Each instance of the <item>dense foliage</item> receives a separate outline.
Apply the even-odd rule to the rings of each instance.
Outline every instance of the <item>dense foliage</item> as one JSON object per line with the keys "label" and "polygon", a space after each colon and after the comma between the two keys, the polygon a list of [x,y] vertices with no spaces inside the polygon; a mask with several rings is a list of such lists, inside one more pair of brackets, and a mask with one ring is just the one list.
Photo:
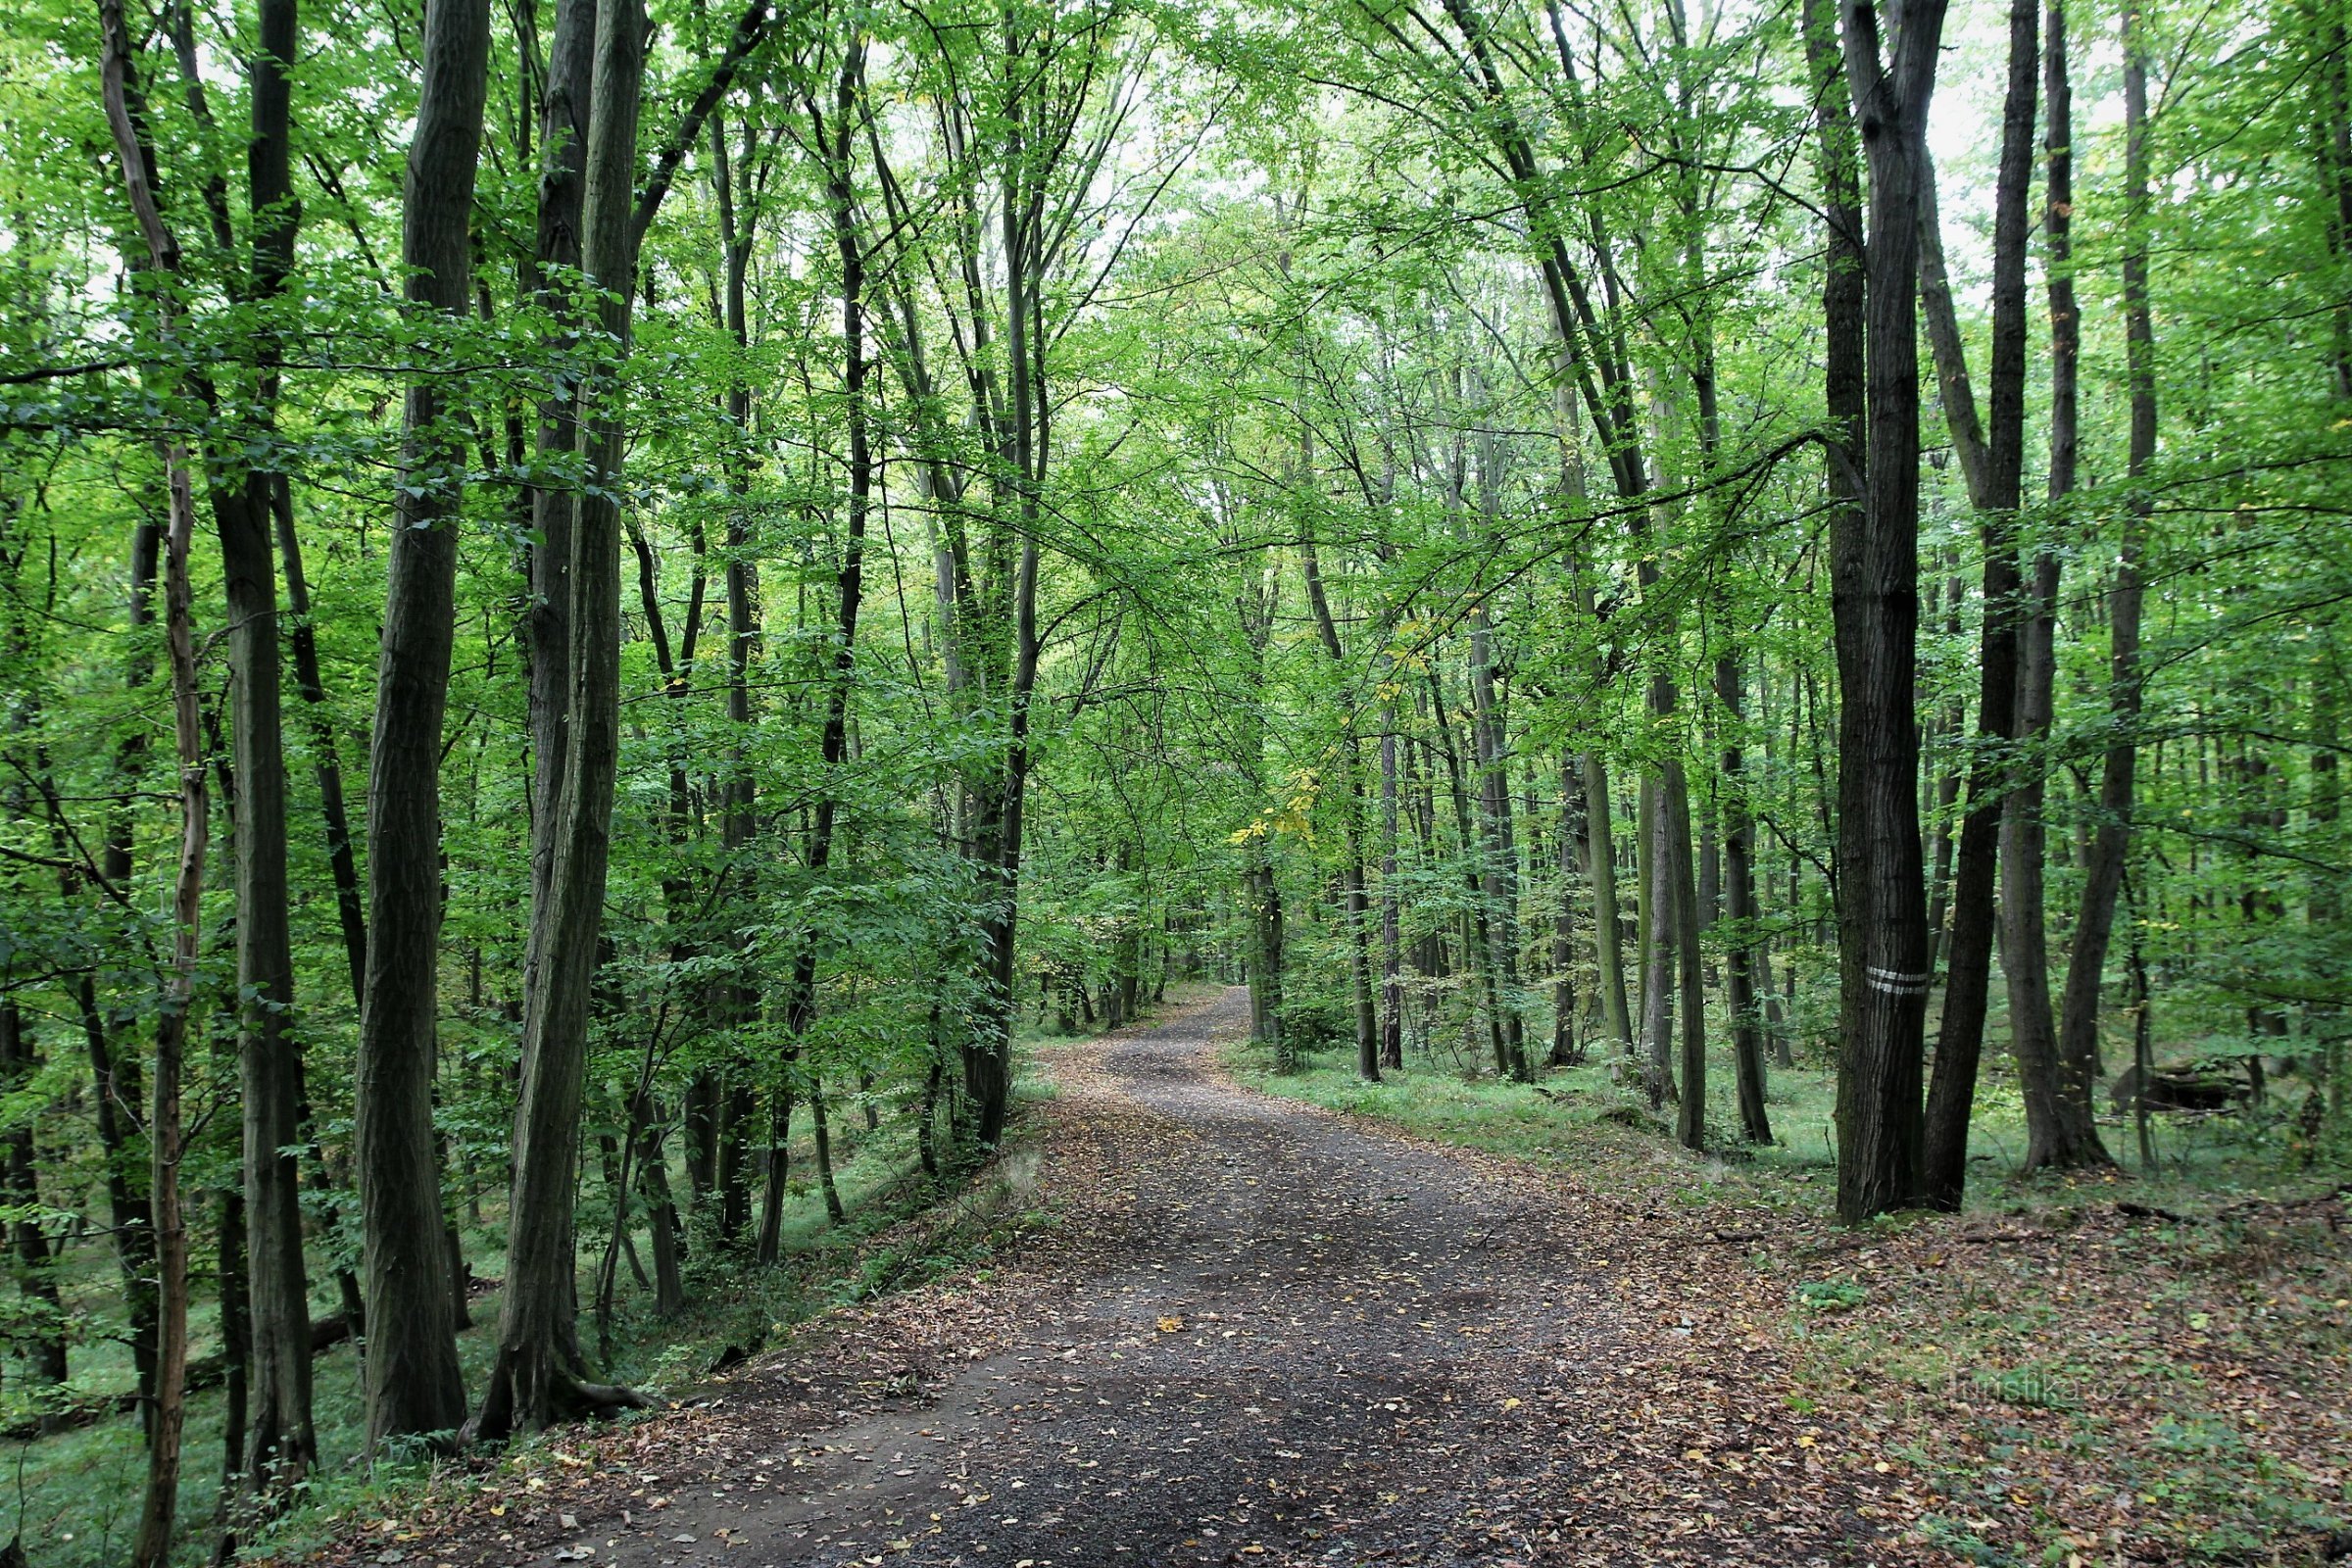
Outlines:
{"label": "dense foliage", "polygon": [[[7,1413],[25,1431],[137,1404],[156,1454],[173,1449],[192,1298],[234,1393],[222,1530],[261,1528],[322,1456],[309,1403],[314,1327],[367,1324],[370,1443],[489,1439],[638,1398],[599,1375],[574,1320],[678,1309],[729,1268],[774,1264],[795,1195],[834,1190],[840,1141],[893,1136],[946,1183],[1004,1136],[1017,1032],[1119,1022],[1189,971],[1246,979],[1278,1054],[1349,1045],[1366,1078],[1421,1053],[1511,1079],[1609,1054],[1693,1149],[1771,1140],[1769,1075],[1837,1069],[1847,1216],[1960,1200],[1972,1115],[2026,1120],[2030,1165],[2103,1164],[2159,1110],[2234,1109],[2286,1160],[2346,1157],[2344,711],[2352,536],[2352,82],[2342,5],[1907,5],[1899,33],[1782,8],[1335,0],[1210,8],[1107,0],[650,7],[647,58],[621,0],[28,4],[0,28],[0,1137],[9,1235]],[[448,1348],[475,1264],[505,1280],[489,1396]],[[202,1526],[157,1458],[142,1562]]]}

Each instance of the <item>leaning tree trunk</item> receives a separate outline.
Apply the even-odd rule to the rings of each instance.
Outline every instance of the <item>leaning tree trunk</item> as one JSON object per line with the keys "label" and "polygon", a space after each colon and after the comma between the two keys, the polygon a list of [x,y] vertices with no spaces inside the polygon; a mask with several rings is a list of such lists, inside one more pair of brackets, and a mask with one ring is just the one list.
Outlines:
{"label": "leaning tree trunk", "polygon": [[1928,988],[1926,904],[1917,790],[1916,671],[1919,417],[1916,288],[1920,197],[1926,173],[1926,123],[1943,20],[1943,0],[1916,0],[1905,8],[1890,62],[1883,53],[1877,8],[1855,3],[1845,15],[1845,72],[1870,173],[1870,217],[1861,317],[1831,321],[1832,350],[1851,365],[1853,328],[1861,327],[1867,436],[1861,507],[1838,509],[1832,522],[1833,616],[1840,683],[1838,848],[1841,974],[1838,1211],[1848,1224],[1916,1200],[1922,1152],[1923,1031]]}
{"label": "leaning tree trunk", "polygon": [[[422,373],[407,391],[403,483],[397,486],[368,783],[368,950],[355,1089],[355,1154],[363,1219],[365,1290],[369,1313],[366,1365],[368,1447],[394,1437],[453,1434],[465,1417],[465,1396],[457,1357],[433,1112],[439,929],[440,758],[452,646],[463,462],[436,374]],[[425,25],[423,79],[408,172],[404,247],[411,309],[458,319],[469,313],[470,218],[486,90],[489,27],[487,0],[430,0]]]}
{"label": "leaning tree trunk", "polygon": [[542,1428],[564,1415],[638,1401],[633,1394],[588,1382],[576,1330],[575,1185],[591,1003],[607,876],[618,747],[619,551],[618,480],[624,449],[618,379],[629,346],[634,257],[630,227],[644,43],[642,10],[628,0],[604,0],[597,19],[584,181],[581,270],[598,296],[597,324],[604,344],[598,374],[582,382],[577,416],[583,471],[594,478],[575,502],[568,572],[568,665],[563,777],[553,823],[544,902],[533,908],[539,961],[525,1008],[521,1090],[516,1110],[506,1276],[495,1363],[468,1436],[493,1439]]}

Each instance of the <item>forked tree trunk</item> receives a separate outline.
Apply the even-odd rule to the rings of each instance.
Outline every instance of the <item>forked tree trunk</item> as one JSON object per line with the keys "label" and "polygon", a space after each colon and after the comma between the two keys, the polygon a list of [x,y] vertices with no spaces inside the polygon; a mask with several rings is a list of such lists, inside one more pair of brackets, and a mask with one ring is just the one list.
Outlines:
{"label": "forked tree trunk", "polygon": [[[182,1460],[188,1347],[188,1237],[179,1177],[183,1152],[182,1071],[200,955],[199,922],[209,829],[209,804],[188,564],[195,506],[187,446],[173,436],[158,443],[167,488],[167,521],[162,551],[165,619],[180,812],[178,855],[172,886],[172,960],[158,1008],[148,1125],[150,1203],[155,1247],[156,1370],[149,1409],[147,1481],[130,1553],[131,1568],[165,1568],[171,1555]],[[179,254],[153,184],[154,161],[135,108],[131,41],[120,0],[101,0],[101,74],[104,109],[149,269],[160,278],[158,331],[168,345],[174,334]]]}
{"label": "forked tree trunk", "polygon": [[[2020,661],[2016,731],[2023,774],[2004,814],[2002,917],[2013,1043],[2028,1117],[2028,1167],[2094,1164],[2105,1158],[2088,1097],[2065,1093],[2050,996],[2046,928],[2044,803],[2056,670],[2055,618],[2062,564],[2054,540],[2037,548],[2019,619]],[[2054,515],[2065,506],[2076,484],[2080,324],[2072,273],[2072,109],[2066,10],[2062,0],[2051,0],[2047,10],[2045,74],[2047,110],[2045,221],[2051,350],[2047,491]]]}
{"label": "forked tree trunk", "polygon": [[[368,1448],[374,1452],[388,1438],[453,1435],[465,1417],[465,1396],[456,1351],[440,1176],[433,1130],[433,1079],[437,1048],[441,744],[450,669],[463,460],[435,374],[419,374],[407,390],[403,482],[397,487],[368,784],[368,951],[355,1090],[355,1154],[363,1219],[365,1288],[369,1316],[366,1362]],[[489,27],[487,0],[430,0],[423,36],[423,76],[407,182],[404,251],[411,310],[463,319],[469,308],[470,218],[486,90]]]}

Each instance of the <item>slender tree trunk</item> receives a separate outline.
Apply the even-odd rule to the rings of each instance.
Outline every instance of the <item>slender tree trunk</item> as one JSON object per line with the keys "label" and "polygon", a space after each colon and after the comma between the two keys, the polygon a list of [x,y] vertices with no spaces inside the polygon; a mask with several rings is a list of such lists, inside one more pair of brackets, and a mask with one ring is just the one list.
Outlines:
{"label": "slender tree trunk", "polygon": [[[0,1175],[9,1203],[20,1210],[8,1226],[10,1250],[15,1253],[19,1290],[29,1306],[28,1320],[16,1333],[30,1380],[39,1390],[56,1391],[68,1377],[68,1353],[64,1331],[66,1323],[53,1265],[55,1258],[49,1236],[41,1224],[38,1168],[32,1125],[26,1123],[11,1129],[5,1140],[5,1156]],[[15,996],[0,996],[0,1094],[23,1094],[37,1064]]]}
{"label": "slender tree trunk", "polygon": [[[209,803],[188,563],[195,508],[188,448],[174,436],[158,443],[167,488],[167,524],[162,543],[162,573],[180,818],[178,854],[171,890],[172,959],[157,1016],[149,1119],[149,1198],[155,1246],[156,1365],[148,1421],[148,1469],[140,1515],[129,1552],[132,1568],[165,1568],[175,1526],[185,1414],[189,1243],[178,1171],[183,1154],[182,1072],[199,962],[201,899],[209,835]],[[154,160],[135,107],[131,41],[120,0],[101,0],[101,76],[104,107],[129,203],[146,252],[147,269],[160,278],[158,327],[167,344],[174,333],[180,251],[164,218],[154,183]]]}
{"label": "slender tree trunk", "polygon": [[1584,790],[1588,846],[1587,858],[1592,885],[1594,944],[1603,1025],[1621,1052],[1632,1053],[1635,1039],[1625,982],[1615,846],[1612,819],[1613,806],[1606,763],[1598,752],[1588,751],[1581,754],[1579,764]]}
{"label": "slender tree trunk", "polygon": [[1693,861],[1690,795],[1684,764],[1678,756],[1666,761],[1660,786],[1666,856],[1663,869],[1673,937],[1671,949],[1680,979],[1680,1077],[1677,1125],[1679,1141],[1689,1150],[1703,1151],[1705,1144],[1706,1068],[1703,989],[1699,932],[1700,914]]}
{"label": "slender tree trunk", "polygon": [[1555,975],[1553,985],[1553,1039],[1548,1064],[1558,1066],[1577,1064],[1584,1056],[1577,1035],[1578,999],[1574,980],[1575,933],[1573,890],[1577,869],[1579,781],[1574,754],[1565,754],[1561,760],[1557,865],[1559,881],[1558,903],[1554,917],[1551,960]]}
{"label": "slender tree trunk", "polygon": [[[1369,904],[1363,845],[1363,794],[1354,722],[1357,709],[1353,691],[1344,693],[1341,760],[1345,790],[1345,833],[1343,872],[1351,965],[1351,996],[1358,1075],[1369,1082],[1381,1080],[1381,1055],[1371,975]],[[1302,572],[1321,644],[1336,670],[1345,666],[1346,655],[1322,581],[1316,544],[1311,531],[1302,534],[1299,544]],[[1302,459],[1301,469],[1311,484],[1312,452]]]}
{"label": "slender tree trunk", "polygon": [[[2113,581],[2106,597],[2109,643],[2108,718],[2110,737],[2103,760],[2096,821],[2085,868],[2058,1032],[2060,1093],[2076,1104],[2088,1104],[2097,1064],[2101,993],[2116,908],[2127,867],[2134,808],[2137,738],[2144,683],[2139,655],[2143,589],[2139,569],[2154,503],[2147,487],[2157,443],[2155,357],[2148,284],[2149,129],[2144,14],[2139,0],[2128,0],[2123,16],[2127,208],[2122,265],[2130,421],[2125,501]],[[2093,1158],[2104,1163],[2104,1151],[2093,1143]]]}
{"label": "slender tree trunk", "polygon": [[1397,705],[1394,695],[1394,669],[1388,686],[1392,694],[1383,701],[1381,750],[1381,806],[1382,839],[1381,885],[1382,994],[1379,1060],[1384,1069],[1397,1070],[1402,1068],[1404,992],[1401,979],[1400,916],[1397,853],[1399,826]]}
{"label": "slender tree trunk", "polygon": [[617,492],[623,450],[618,376],[628,351],[634,258],[630,227],[644,47],[643,12],[630,0],[603,0],[595,37],[582,224],[582,270],[601,291],[597,321],[609,355],[598,375],[583,382],[577,414],[582,467],[594,480],[573,507],[569,583],[569,675],[563,770],[544,903],[533,907],[539,962],[526,1007],[504,1291],[496,1361],[468,1435],[492,1438],[542,1428],[564,1413],[640,1402],[630,1392],[587,1382],[576,1327],[575,1185],[589,1021],[604,901],[618,745],[619,523]]}
{"label": "slender tree trunk", "polygon": [[2037,0],[2012,0],[2009,21],[2009,66],[1995,199],[1991,350],[1988,366],[1988,429],[1981,443],[1974,437],[1975,406],[1943,270],[1932,168],[1923,172],[1921,221],[1922,291],[1943,399],[1980,520],[1984,556],[1977,751],[1971,765],[1954,880],[1952,932],[1935,1066],[1928,1099],[1922,1187],[1930,1207],[1956,1208],[1965,1186],[1968,1135],[1980,1063],[1994,943],[1996,871],[2009,765],[2003,754],[2015,732],[2020,577],[2017,551],[2017,513],[2022,497],[2027,323],[2026,262],[2037,69]]}
{"label": "slender tree trunk", "polygon": [[[2057,1034],[2051,1004],[2045,912],[2045,790],[2056,673],[2055,621],[2062,562],[2053,540],[2038,545],[2020,616],[2020,662],[2016,723],[2022,776],[2004,813],[2002,916],[2013,1045],[2029,1119],[2028,1166],[2090,1164],[2105,1158],[2087,1098],[2063,1094]],[[2080,324],[2072,271],[2072,111],[2066,9],[2063,0],[2050,0],[2046,27],[2047,168],[2044,220],[2051,341],[2048,495],[2054,514],[2063,510],[2076,484]]]}
{"label": "slender tree trunk", "polygon": [[[1740,738],[1744,681],[1738,657],[1726,654],[1715,662],[1715,692],[1725,710],[1720,765],[1725,789],[1723,808],[1723,869],[1727,918],[1732,930],[1726,944],[1725,996],[1734,1048],[1737,1087],[1743,1135],[1750,1143],[1769,1144],[1774,1141],[1765,1100],[1765,1072],[1757,992],[1763,950],[1756,929],[1758,914],[1753,867],[1753,825],[1746,799],[1744,753]],[[1768,969],[1762,981],[1769,988]]]}
{"label": "slender tree trunk", "polygon": [[[437,1052],[441,746],[453,639],[463,463],[436,375],[422,373],[407,390],[403,482],[397,488],[368,785],[368,947],[356,1080],[355,1155],[360,1189],[369,1335],[366,1359],[369,1449],[394,1437],[453,1434],[465,1417],[465,1396],[456,1354],[440,1175],[434,1143],[432,1083]],[[423,80],[408,174],[404,249],[411,310],[461,319],[467,314],[471,206],[486,92],[489,28],[487,0],[430,0],[424,32]]]}
{"label": "slender tree trunk", "polygon": [[1479,781],[1479,895],[1488,908],[1484,939],[1489,947],[1488,967],[1494,977],[1497,1019],[1497,1072],[1524,1082],[1533,1076],[1526,1051],[1518,970],[1518,879],[1502,722],[1492,673],[1492,629],[1483,602],[1471,613],[1471,735]]}
{"label": "slender tree trunk", "polygon": [[811,1073],[808,1098],[819,1183],[829,1220],[838,1226],[846,1221],[846,1210],[838,1191],[833,1163],[829,1122],[820,1079]]}

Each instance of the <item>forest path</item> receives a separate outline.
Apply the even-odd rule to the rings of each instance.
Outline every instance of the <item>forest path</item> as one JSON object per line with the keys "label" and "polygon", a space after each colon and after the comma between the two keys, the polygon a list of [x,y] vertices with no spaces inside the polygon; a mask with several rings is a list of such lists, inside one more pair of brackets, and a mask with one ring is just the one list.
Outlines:
{"label": "forest path", "polygon": [[623,1461],[570,1491],[563,1535],[509,1534],[472,1561],[537,1563],[592,1544],[597,1563],[662,1568],[698,1564],[954,1564],[1015,1568],[1227,1563],[1885,1562],[1913,1554],[1862,1518],[1813,1451],[1767,1357],[1733,1353],[1637,1275],[1574,1260],[1594,1237],[1558,1185],[1521,1166],[1436,1150],[1236,1086],[1215,1067],[1214,1045],[1247,1028],[1247,994],[1233,990],[1153,1027],[1045,1053],[1056,1088],[1037,1179],[1065,1217],[978,1283],[877,1301],[736,1378],[715,1403],[639,1428]]}

